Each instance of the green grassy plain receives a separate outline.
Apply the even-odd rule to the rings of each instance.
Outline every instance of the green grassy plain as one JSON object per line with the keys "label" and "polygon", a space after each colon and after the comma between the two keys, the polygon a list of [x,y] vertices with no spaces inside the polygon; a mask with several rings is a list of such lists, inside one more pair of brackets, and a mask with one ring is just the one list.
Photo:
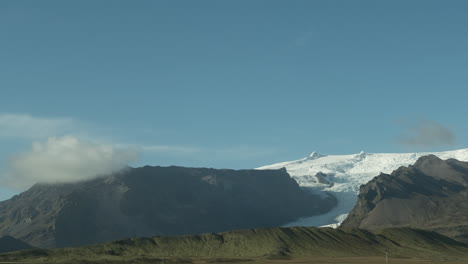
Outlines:
{"label": "green grassy plain", "polygon": [[407,228],[399,228],[387,229],[372,233],[364,230],[354,229],[349,230],[325,228],[291,227],[293,228],[276,228],[254,229],[186,236],[142,238],[135,238],[88,246],[71,248],[47,249],[36,249],[0,254],[0,263],[38,263],[83,264],[100,263],[104,264],[121,263],[147,264],[152,263],[192,263],[197,264],[220,263],[249,263],[254,264],[279,263],[363,263],[367,264],[380,263],[385,263],[385,255],[388,251],[388,263],[468,263],[468,245],[433,232]]}
{"label": "green grassy plain", "polygon": [[[114,263],[118,264],[122,263],[137,264],[177,264],[175,263],[185,264],[189,263],[196,264],[289,264],[375,264],[386,264],[385,256],[370,256],[368,257],[311,257],[279,259],[257,258],[245,259],[247,258],[200,258],[190,259],[168,258],[147,258],[143,257],[135,258],[109,258],[83,259],[63,259],[47,260],[43,259],[23,261],[0,262],[2,264],[14,264],[23,263],[44,264],[49,263],[72,264],[109,264]],[[457,264],[464,264],[468,263],[468,258],[455,258],[451,259],[437,258],[433,259],[411,258],[388,258],[388,264],[440,264],[444,263]]]}

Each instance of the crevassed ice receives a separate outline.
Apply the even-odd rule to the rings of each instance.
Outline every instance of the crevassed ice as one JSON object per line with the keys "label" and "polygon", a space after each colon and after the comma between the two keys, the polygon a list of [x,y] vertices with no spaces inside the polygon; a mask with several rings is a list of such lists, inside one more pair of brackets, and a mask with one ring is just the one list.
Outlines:
{"label": "crevassed ice", "polygon": [[[357,199],[360,185],[365,184],[373,178],[381,173],[390,173],[401,166],[406,166],[414,164],[418,158],[431,154],[435,155],[442,159],[446,159],[453,158],[462,161],[468,161],[468,149],[461,149],[452,151],[440,152],[398,153],[366,153],[362,151],[358,154],[346,155],[324,155],[314,152],[308,157],[298,160],[279,163],[258,168],[256,169],[277,169],[285,167],[290,175],[297,181],[299,185],[313,192],[321,194],[324,192],[330,193],[336,197],[338,201],[338,205],[326,214],[298,219],[291,223],[289,223],[285,226],[326,226],[337,227],[344,219],[354,206]],[[319,183],[315,175],[319,172],[325,173],[329,184]]]}

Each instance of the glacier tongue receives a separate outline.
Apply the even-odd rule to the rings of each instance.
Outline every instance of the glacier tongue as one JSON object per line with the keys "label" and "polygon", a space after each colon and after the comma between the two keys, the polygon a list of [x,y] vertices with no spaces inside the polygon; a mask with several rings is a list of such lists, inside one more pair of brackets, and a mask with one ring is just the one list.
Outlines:
{"label": "glacier tongue", "polygon": [[290,175],[304,188],[316,193],[328,192],[335,196],[338,201],[338,205],[326,214],[302,218],[288,224],[285,226],[327,226],[336,227],[342,222],[355,205],[360,185],[365,184],[382,172],[388,174],[401,166],[406,166],[414,164],[420,157],[431,154],[435,155],[442,159],[448,159],[453,158],[462,161],[468,161],[468,149],[461,149],[452,151],[440,152],[398,153],[366,153],[362,151],[358,154],[346,155],[322,155],[314,152],[308,157],[293,161],[279,163],[258,168],[256,169],[277,169],[285,167]]}

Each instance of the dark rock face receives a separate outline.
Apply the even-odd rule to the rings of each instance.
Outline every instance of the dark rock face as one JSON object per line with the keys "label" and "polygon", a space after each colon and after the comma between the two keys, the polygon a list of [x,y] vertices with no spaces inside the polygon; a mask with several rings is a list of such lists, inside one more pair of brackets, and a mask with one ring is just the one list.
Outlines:
{"label": "dark rock face", "polygon": [[326,184],[331,186],[330,187],[334,185],[334,183],[330,182],[327,178],[328,175],[322,172],[317,172],[319,173],[316,173],[315,177],[316,177],[318,182],[322,184]]}
{"label": "dark rock face", "polygon": [[399,168],[390,175],[381,174],[365,185],[361,186],[358,202],[341,226],[347,228],[353,227],[373,230],[390,227],[409,227],[425,229],[437,232],[468,243],[468,162],[461,162],[454,159],[442,160],[432,155],[420,158],[413,166]]}
{"label": "dark rock face", "polygon": [[32,247],[29,245],[25,243],[10,236],[2,236],[4,237],[0,237],[0,253],[3,253],[15,251],[27,249],[31,249]]}
{"label": "dark rock face", "polygon": [[12,235],[37,247],[58,247],[84,245],[129,237],[163,235],[177,235],[220,231],[247,228],[278,226],[302,216],[324,213],[336,204],[334,199],[324,199],[302,191],[294,180],[290,178],[285,169],[275,170],[221,170],[201,168],[167,167],[146,167],[132,168],[117,174],[81,183],[53,185],[36,185],[27,191],[8,200],[0,203],[0,235]]}

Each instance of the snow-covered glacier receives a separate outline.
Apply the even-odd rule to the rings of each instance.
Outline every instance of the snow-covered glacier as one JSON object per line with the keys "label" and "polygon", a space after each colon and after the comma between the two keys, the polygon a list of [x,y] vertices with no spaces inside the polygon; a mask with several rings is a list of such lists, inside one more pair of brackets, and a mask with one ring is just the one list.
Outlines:
{"label": "snow-covered glacier", "polygon": [[287,226],[329,226],[336,227],[341,223],[352,209],[356,203],[360,185],[365,184],[381,173],[390,173],[401,166],[406,166],[414,164],[420,157],[432,154],[437,156],[442,159],[448,159],[453,158],[462,161],[468,161],[468,149],[461,149],[452,151],[440,152],[398,153],[370,153],[360,152],[359,154],[345,155],[324,155],[314,152],[308,157],[302,159],[274,164],[257,168],[258,169],[278,169],[284,167],[288,172],[298,183],[302,187],[316,193],[329,193],[335,196],[338,201],[338,205],[326,214],[299,219],[286,225]]}

